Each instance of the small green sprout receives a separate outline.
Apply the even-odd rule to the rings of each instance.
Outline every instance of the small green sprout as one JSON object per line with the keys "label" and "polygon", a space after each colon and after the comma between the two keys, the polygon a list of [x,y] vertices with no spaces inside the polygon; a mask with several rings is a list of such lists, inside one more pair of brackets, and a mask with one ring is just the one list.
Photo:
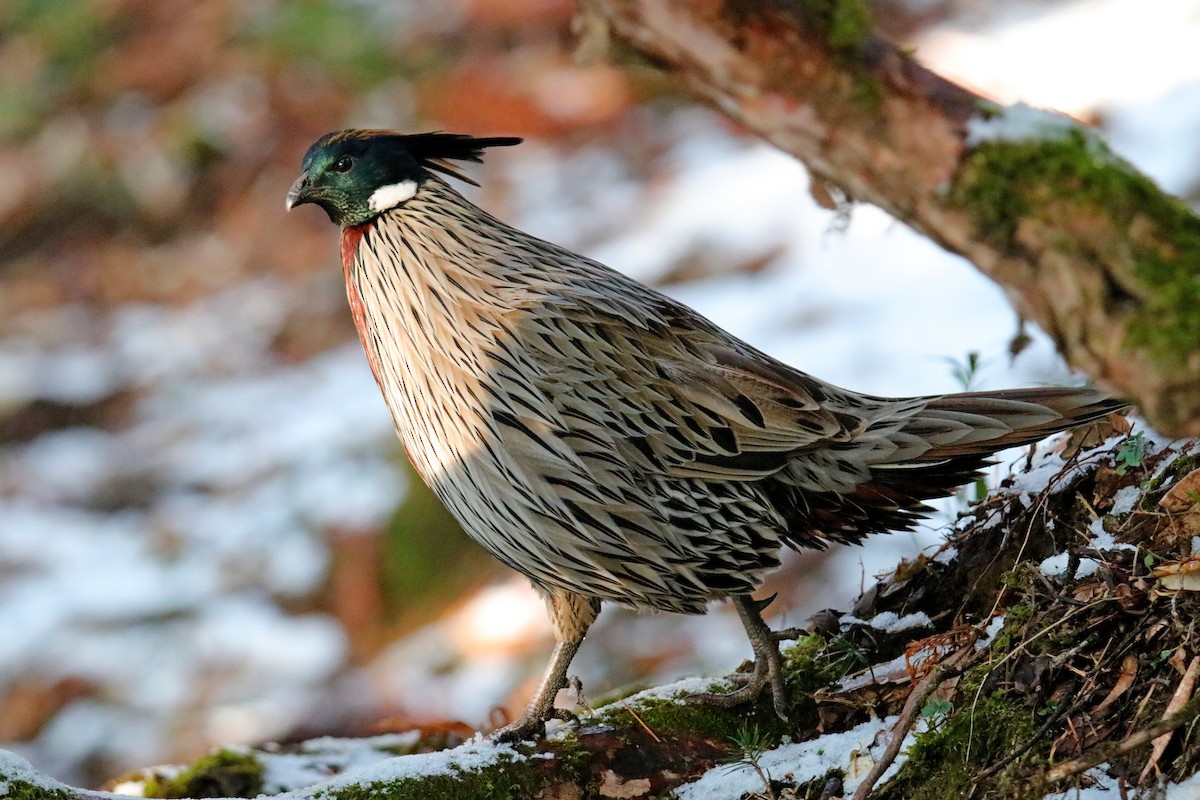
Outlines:
{"label": "small green sprout", "polygon": [[769,772],[760,764],[764,754],[776,746],[776,742],[771,734],[765,733],[756,725],[742,725],[731,739],[732,747],[721,760],[725,769],[730,771],[748,767],[754,770],[764,785],[764,792],[762,796],[772,800],[776,800]]}
{"label": "small green sprout", "polygon": [[953,710],[953,702],[943,698],[932,698],[925,704],[920,713],[920,717],[925,721],[929,731],[935,730],[943,724]]}
{"label": "small green sprout", "polygon": [[960,385],[963,391],[971,391],[976,388],[980,372],[984,363],[978,351],[968,351],[963,360],[959,360],[949,356],[944,358],[945,362],[950,366],[951,374]]}
{"label": "small green sprout", "polygon": [[1128,436],[1118,449],[1116,456],[1116,474],[1123,475],[1131,468],[1142,467],[1145,455],[1145,449],[1144,432],[1139,431],[1135,434]]}

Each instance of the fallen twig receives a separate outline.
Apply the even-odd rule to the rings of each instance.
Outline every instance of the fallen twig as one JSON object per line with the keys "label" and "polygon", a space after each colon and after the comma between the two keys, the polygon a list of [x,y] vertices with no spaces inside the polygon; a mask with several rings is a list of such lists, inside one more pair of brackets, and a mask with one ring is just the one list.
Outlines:
{"label": "fallen twig", "polygon": [[627,701],[623,699],[619,701],[623,707],[634,719],[656,742],[661,744],[662,740],[647,724],[637,713]]}
{"label": "fallen twig", "polygon": [[960,673],[964,665],[969,659],[977,654],[973,639],[953,655],[934,666],[924,678],[910,692],[897,723],[892,729],[891,738],[881,758],[875,763],[870,772],[855,792],[853,800],[866,800],[879,779],[896,758],[906,736],[915,724],[927,698],[947,679]]}
{"label": "fallen twig", "polygon": [[1156,738],[1172,731],[1200,717],[1200,698],[1193,698],[1177,711],[1154,724],[1127,737],[1113,747],[1100,746],[1093,749],[1091,753],[1061,764],[1048,771],[1045,776],[1047,782],[1054,783],[1083,772],[1117,755],[1123,754],[1148,744]]}
{"label": "fallen twig", "polygon": [[[1193,695],[1197,679],[1200,675],[1200,655],[1192,659],[1164,712],[1164,718],[1168,717],[1177,712]],[[1154,739],[1152,753],[1139,777],[1139,785],[1144,783],[1150,772],[1157,767],[1158,762],[1170,741],[1171,732],[1169,731]]]}

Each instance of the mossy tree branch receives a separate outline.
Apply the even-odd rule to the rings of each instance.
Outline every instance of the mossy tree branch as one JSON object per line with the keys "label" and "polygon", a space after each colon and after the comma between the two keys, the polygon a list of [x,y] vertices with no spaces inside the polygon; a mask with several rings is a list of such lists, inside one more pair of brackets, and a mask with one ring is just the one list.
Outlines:
{"label": "mossy tree branch", "polygon": [[619,60],[651,63],[750,130],[804,161],[816,181],[840,187],[852,199],[876,204],[953,252],[964,256],[1004,288],[1019,312],[1047,330],[1068,362],[1135,401],[1155,427],[1171,435],[1200,435],[1200,218],[1110,152],[1092,130],[1046,114],[1047,129],[1017,138],[1011,132],[979,137],[988,120],[1011,112],[936,74],[874,34],[864,0],[758,0],[735,3],[714,0],[581,0],[582,55],[592,56],[604,50]]}

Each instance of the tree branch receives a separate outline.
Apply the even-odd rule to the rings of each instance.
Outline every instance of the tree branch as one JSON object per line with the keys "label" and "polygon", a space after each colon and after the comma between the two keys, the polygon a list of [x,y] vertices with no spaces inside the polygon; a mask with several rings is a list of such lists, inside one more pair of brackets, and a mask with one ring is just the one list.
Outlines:
{"label": "tree branch", "polygon": [[1061,116],[1022,107],[1003,108],[922,67],[912,57],[874,35],[863,0],[759,0],[735,4],[716,0],[581,0],[582,54],[606,50],[621,60],[650,62],[750,130],[804,161],[816,181],[835,184],[856,200],[874,203],[955,253],[965,256],[1005,289],[1018,311],[1046,329],[1067,361],[1134,400],[1155,427],[1172,435],[1200,435],[1200,218],[1111,153],[1093,131]]}

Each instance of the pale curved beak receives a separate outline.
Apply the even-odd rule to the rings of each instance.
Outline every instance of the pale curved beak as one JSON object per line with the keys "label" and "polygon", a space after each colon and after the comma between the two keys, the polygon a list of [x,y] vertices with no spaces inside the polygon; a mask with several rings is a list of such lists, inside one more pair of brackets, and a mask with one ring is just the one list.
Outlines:
{"label": "pale curved beak", "polygon": [[307,174],[302,174],[292,185],[287,194],[286,201],[286,210],[290,211],[295,206],[312,201],[307,191],[309,187],[309,179]]}

